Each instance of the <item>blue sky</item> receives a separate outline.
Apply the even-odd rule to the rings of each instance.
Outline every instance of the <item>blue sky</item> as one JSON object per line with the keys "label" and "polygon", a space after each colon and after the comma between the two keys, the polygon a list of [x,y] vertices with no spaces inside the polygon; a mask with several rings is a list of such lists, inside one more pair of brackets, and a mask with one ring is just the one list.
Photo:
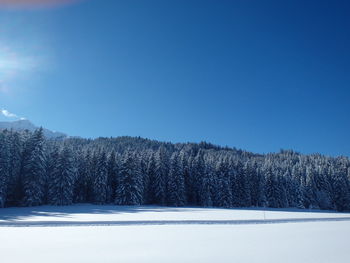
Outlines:
{"label": "blue sky", "polygon": [[0,108],[29,119],[35,124],[70,134],[88,137],[129,135],[174,142],[200,141],[205,140],[216,144],[232,146],[260,153],[278,151],[282,148],[308,153],[318,152],[329,155],[350,155],[350,15],[350,3],[345,1],[267,1],[145,0],[124,1],[114,0],[87,0],[65,5],[39,6],[2,6],[0,1]]}

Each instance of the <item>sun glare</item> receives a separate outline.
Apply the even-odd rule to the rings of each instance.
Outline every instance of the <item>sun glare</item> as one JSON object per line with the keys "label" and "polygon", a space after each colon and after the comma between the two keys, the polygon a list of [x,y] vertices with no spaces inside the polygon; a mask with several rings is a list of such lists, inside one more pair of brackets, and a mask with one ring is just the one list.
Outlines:
{"label": "sun glare", "polygon": [[32,72],[38,67],[36,60],[32,57],[25,55],[19,53],[13,50],[6,46],[0,46],[0,92],[6,93],[10,91],[10,88],[15,81],[22,76]]}

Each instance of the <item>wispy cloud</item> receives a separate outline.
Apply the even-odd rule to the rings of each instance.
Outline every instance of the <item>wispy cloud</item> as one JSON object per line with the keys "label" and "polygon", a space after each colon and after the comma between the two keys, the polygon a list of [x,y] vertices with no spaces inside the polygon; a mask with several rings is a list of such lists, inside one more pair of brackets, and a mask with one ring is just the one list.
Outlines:
{"label": "wispy cloud", "polygon": [[22,117],[18,116],[18,115],[8,111],[9,110],[3,109],[1,109],[0,112],[0,114],[7,118],[14,119],[18,119],[23,120],[26,118]]}
{"label": "wispy cloud", "polygon": [[16,114],[12,113],[5,109],[1,109],[0,111],[2,114],[4,116],[8,118],[18,118],[18,116]]}

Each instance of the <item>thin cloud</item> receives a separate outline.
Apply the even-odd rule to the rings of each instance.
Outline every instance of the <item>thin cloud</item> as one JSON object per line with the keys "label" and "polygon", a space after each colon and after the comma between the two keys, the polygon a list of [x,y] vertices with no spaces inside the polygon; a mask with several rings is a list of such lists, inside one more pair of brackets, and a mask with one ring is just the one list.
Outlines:
{"label": "thin cloud", "polygon": [[7,111],[9,110],[4,109],[0,109],[0,117],[1,115],[4,116],[6,118],[14,120],[26,120],[26,118],[18,116],[17,114]]}
{"label": "thin cloud", "polygon": [[7,118],[19,118],[16,114],[12,113],[5,109],[1,109],[0,112],[1,114]]}

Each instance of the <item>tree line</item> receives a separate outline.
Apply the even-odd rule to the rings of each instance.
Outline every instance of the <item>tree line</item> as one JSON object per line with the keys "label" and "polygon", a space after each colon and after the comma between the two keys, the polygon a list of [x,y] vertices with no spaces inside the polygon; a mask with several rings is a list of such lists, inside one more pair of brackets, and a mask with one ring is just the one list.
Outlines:
{"label": "tree line", "polygon": [[148,204],[153,205],[217,207],[256,207],[329,209],[341,211],[350,210],[350,160],[346,157],[329,157],[318,154],[305,155],[289,150],[264,155],[251,153],[233,148],[215,146],[206,142],[176,144],[160,142],[136,137],[101,138],[95,139],[69,138],[56,140],[44,138],[42,128],[32,133],[28,131],[20,132],[6,130],[0,131],[0,207],[19,206],[36,206],[45,204],[56,205],[69,205],[75,203],[84,203],[130,205]]}

